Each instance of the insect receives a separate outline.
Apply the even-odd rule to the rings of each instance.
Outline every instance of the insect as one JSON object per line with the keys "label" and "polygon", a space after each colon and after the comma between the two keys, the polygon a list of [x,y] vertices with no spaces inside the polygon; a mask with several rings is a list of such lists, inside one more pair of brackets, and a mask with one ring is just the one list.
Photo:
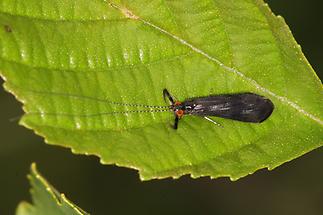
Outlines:
{"label": "insect", "polygon": [[203,97],[190,98],[181,102],[174,99],[167,89],[163,89],[163,96],[165,101],[169,100],[170,105],[160,106],[152,105],[115,102],[104,99],[95,98],[81,95],[74,95],[55,92],[43,92],[31,90],[27,90],[31,93],[72,98],[77,99],[86,99],[113,105],[116,106],[125,106],[129,108],[142,108],[131,110],[121,111],[103,112],[99,113],[74,115],[69,113],[50,113],[30,112],[27,114],[32,115],[62,116],[69,117],[99,117],[105,115],[127,114],[134,113],[170,112],[173,112],[175,117],[173,128],[177,130],[179,121],[184,115],[193,115],[201,117],[221,127],[221,125],[208,117],[213,116],[246,122],[259,123],[267,119],[271,114],[274,108],[273,103],[268,99],[262,96],[252,93],[222,94],[224,95],[211,95]]}
{"label": "insect", "polygon": [[194,115],[202,117],[207,120],[219,126],[222,126],[208,117],[213,116],[246,122],[257,123],[261,123],[269,117],[273,111],[274,107],[273,103],[267,98],[253,93],[241,93],[233,94],[213,95],[202,97],[191,98],[184,101],[183,102],[175,101],[167,89],[163,89],[163,94],[164,100],[168,99],[170,102],[170,107],[175,116],[175,120],[173,128],[177,130],[179,121],[184,115]]}

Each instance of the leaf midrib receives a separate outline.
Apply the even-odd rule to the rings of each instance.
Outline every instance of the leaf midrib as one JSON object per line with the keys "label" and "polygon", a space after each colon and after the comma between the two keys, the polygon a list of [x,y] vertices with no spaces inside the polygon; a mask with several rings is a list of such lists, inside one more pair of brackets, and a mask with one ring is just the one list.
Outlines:
{"label": "leaf midrib", "polygon": [[[183,45],[189,48],[194,52],[201,55],[211,61],[215,63],[225,70],[239,76],[243,79],[247,81],[250,85],[274,97],[279,100],[281,103],[286,105],[292,108],[297,110],[300,114],[309,118],[319,124],[323,126],[323,121],[312,113],[308,112],[288,98],[283,96],[278,95],[266,88],[259,84],[253,79],[247,76],[242,72],[223,63],[215,57],[200,49],[191,44],[190,42],[185,40],[178,36],[173,34],[162,28],[138,16],[139,18],[135,20],[137,20],[157,31],[170,37],[178,42]],[[11,15],[13,15],[7,12],[1,11],[0,13]],[[20,15],[14,15],[19,16],[26,18],[30,18],[31,17]],[[121,6],[120,8],[112,7],[119,10],[121,14],[124,14],[120,10]],[[103,0],[104,4],[108,2]],[[37,17],[33,17],[33,19],[38,19]],[[130,20],[129,18],[125,18],[126,20]],[[78,20],[81,21],[88,21],[86,20]],[[68,19],[63,21],[69,21]],[[112,1],[107,1],[110,3]],[[70,21],[75,21],[74,19]],[[231,53],[232,56],[232,50]],[[40,19],[43,20],[45,19]],[[91,21],[93,20],[88,20]],[[108,20],[103,20],[106,21]]]}
{"label": "leaf midrib", "polygon": [[[230,67],[223,63],[215,57],[200,49],[196,47],[189,42],[176,35],[173,34],[149,21],[146,20],[135,14],[134,15],[138,17],[137,21],[141,21],[143,24],[148,26],[157,31],[170,37],[181,44],[189,48],[194,52],[201,55],[211,61],[215,63],[225,70],[234,74],[247,81],[250,85],[267,94],[278,99],[281,103],[294,109],[299,113],[309,118],[314,121],[320,125],[323,125],[323,121],[319,118],[305,110],[288,98],[277,94],[262,86],[255,80],[247,76],[242,72],[234,68]],[[123,14],[121,10],[123,7],[117,6],[112,8],[119,10],[121,14]],[[127,7],[126,10],[131,11]],[[109,3],[113,3],[110,0]]]}

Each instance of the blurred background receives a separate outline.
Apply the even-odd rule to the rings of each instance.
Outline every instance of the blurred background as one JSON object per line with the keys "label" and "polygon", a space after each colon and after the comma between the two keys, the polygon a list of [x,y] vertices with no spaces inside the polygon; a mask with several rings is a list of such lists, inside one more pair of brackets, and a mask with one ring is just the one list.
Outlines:
{"label": "blurred background", "polygon": [[[13,214],[18,203],[22,200],[30,201],[29,186],[26,176],[32,162],[36,162],[39,170],[58,190],[66,194],[68,198],[85,210],[94,214],[252,214],[271,214],[316,215],[323,214],[323,146],[297,159],[283,165],[271,171],[263,170],[258,171],[254,174],[233,182],[226,178],[211,180],[209,178],[191,179],[187,175],[177,180],[166,179],[141,182],[136,171],[129,169],[112,166],[101,165],[96,157],[76,155],[72,154],[69,149],[46,145],[41,137],[35,135],[32,131],[17,125],[17,122],[10,122],[9,119],[22,114],[21,104],[17,102],[11,94],[7,93],[0,86],[0,126],[1,132],[0,155],[0,215]],[[291,29],[297,41],[302,47],[304,53],[318,75],[322,80],[323,74],[323,11],[322,1],[316,0],[266,0],[274,12],[283,16]],[[1,86],[4,81],[0,80]]]}

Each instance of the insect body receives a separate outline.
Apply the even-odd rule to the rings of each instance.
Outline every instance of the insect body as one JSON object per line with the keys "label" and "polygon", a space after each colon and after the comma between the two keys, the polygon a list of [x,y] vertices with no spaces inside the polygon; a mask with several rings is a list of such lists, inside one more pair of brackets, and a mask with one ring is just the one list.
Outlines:
{"label": "insect body", "polygon": [[217,125],[221,125],[208,117],[210,116],[214,116],[236,120],[246,122],[259,123],[267,119],[271,114],[274,108],[273,103],[268,99],[262,96],[252,93],[239,93],[235,94],[213,95],[202,97],[191,98],[184,101],[183,102],[175,101],[167,89],[163,89],[163,94],[164,100],[168,99],[170,101],[170,105],[161,106],[141,104],[136,104],[117,102],[80,95],[74,95],[55,92],[41,92],[29,90],[29,92],[43,95],[47,95],[65,97],[72,99],[82,99],[91,100],[108,104],[115,106],[124,106],[128,108],[128,110],[122,111],[103,112],[99,113],[75,115],[68,113],[29,112],[28,115],[39,115],[73,117],[98,117],[110,115],[125,114],[162,112],[166,112],[170,111],[174,113],[175,117],[174,129],[177,129],[179,121],[184,115],[194,115],[199,116]]}
{"label": "insect body", "polygon": [[170,94],[166,88],[163,92],[164,99],[168,98],[171,104],[170,108],[174,112],[175,118],[174,129],[177,129],[179,120],[185,115],[194,115],[202,117],[218,125],[220,125],[216,122],[209,118],[209,116],[213,116],[246,122],[258,123],[262,122],[268,118],[271,114],[274,108],[273,103],[268,99],[262,96],[252,93],[225,94],[223,95],[212,95],[204,97],[191,98],[186,100],[182,102],[176,101],[174,99]]}

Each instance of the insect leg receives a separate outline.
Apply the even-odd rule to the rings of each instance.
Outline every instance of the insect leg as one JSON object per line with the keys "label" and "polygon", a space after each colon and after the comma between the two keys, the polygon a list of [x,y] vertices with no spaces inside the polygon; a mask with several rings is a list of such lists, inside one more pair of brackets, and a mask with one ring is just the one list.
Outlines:
{"label": "insect leg", "polygon": [[163,97],[165,101],[166,103],[167,101],[166,100],[166,96],[168,98],[172,106],[174,104],[174,100],[172,96],[170,94],[167,89],[164,89],[163,92]]}
{"label": "insect leg", "polygon": [[205,119],[209,121],[222,128],[223,128],[223,126],[215,121],[208,117],[204,116]]}
{"label": "insect leg", "polygon": [[173,128],[176,129],[178,128],[179,118],[178,116],[175,116],[175,120]]}

